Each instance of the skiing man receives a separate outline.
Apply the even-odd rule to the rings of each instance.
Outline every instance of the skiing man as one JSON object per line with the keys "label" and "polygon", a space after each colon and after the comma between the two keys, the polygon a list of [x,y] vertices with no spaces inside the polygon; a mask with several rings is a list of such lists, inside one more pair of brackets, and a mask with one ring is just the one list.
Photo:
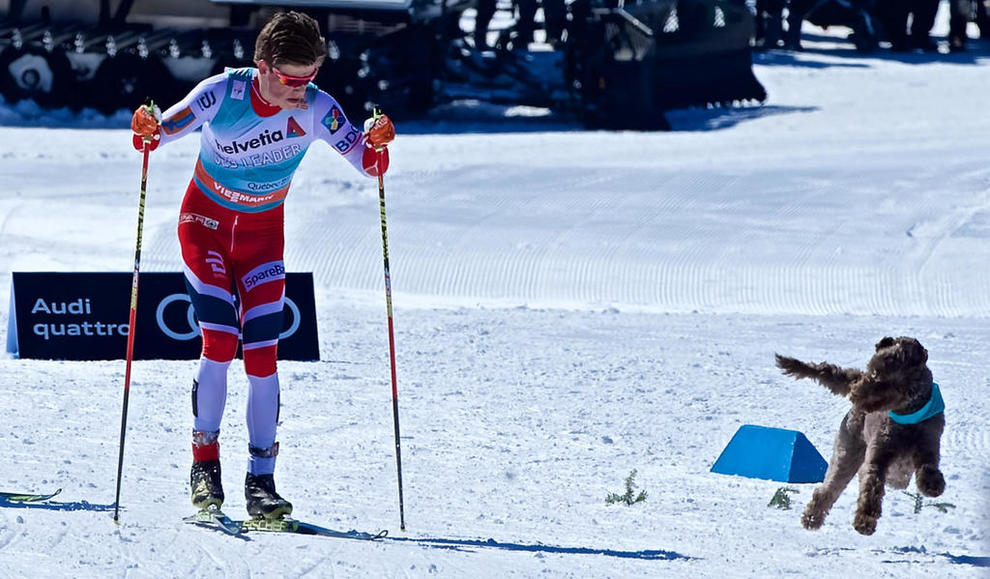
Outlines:
{"label": "skiing man", "polygon": [[394,139],[394,126],[384,114],[367,120],[363,131],[350,123],[335,100],[312,83],[326,55],[326,43],[314,18],[294,11],[276,14],[258,34],[254,57],[256,68],[232,69],[202,81],[185,98],[161,114],[147,106],[139,107],[131,119],[136,149],[153,149],[202,129],[200,152],[180,209],[178,232],[187,286],[204,342],[199,367],[192,389],[193,416],[191,486],[192,503],[199,508],[220,508],[223,501],[218,437],[226,399],[226,374],[241,339],[244,365],[249,383],[246,421],[249,435],[249,452],[245,491],[248,514],[255,518],[278,519],[292,512],[292,505],[276,492],[273,476],[278,449],[276,431],[281,391],[276,368],[277,342],[282,326],[285,273],[283,258],[283,204],[293,175],[312,141],[324,140],[364,175],[374,177],[387,171],[389,159],[385,146]]}

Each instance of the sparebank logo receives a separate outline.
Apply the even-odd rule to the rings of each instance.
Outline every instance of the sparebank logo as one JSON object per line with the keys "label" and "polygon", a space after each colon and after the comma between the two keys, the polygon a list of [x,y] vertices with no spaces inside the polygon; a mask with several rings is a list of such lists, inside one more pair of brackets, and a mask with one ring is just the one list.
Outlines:
{"label": "sparebank logo", "polygon": [[260,265],[243,276],[241,281],[247,291],[250,291],[259,285],[273,281],[281,280],[285,280],[285,269],[282,261],[279,260]]}

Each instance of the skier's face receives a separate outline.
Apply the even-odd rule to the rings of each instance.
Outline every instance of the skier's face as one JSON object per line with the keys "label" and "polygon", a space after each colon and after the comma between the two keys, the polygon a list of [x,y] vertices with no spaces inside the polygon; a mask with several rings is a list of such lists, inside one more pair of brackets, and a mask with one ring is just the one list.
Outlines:
{"label": "skier's face", "polygon": [[262,60],[258,62],[259,76],[259,86],[263,97],[270,103],[283,109],[291,110],[304,106],[304,97],[307,84],[314,78],[319,69],[319,64],[281,64],[275,67]]}

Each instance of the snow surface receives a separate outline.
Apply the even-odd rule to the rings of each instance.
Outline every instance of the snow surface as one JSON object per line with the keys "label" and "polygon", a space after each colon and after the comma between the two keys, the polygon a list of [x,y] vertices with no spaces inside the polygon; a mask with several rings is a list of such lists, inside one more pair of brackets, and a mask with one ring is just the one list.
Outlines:
{"label": "snow surface", "polygon": [[[0,507],[0,575],[60,577],[277,576],[348,577],[763,577],[775,576],[990,577],[990,328],[990,114],[990,54],[861,56],[817,30],[804,54],[757,54],[755,70],[771,96],[763,107],[672,112],[670,133],[592,132],[569,120],[524,109],[448,106],[424,121],[400,124],[387,183],[407,531],[399,531],[377,190],[327,149],[315,145],[301,167],[286,207],[288,268],[315,272],[322,362],[281,364],[283,406],[277,483],[299,518],[340,529],[389,530],[395,539],[373,543],[315,537],[251,535],[247,542],[179,522],[188,513],[189,391],[196,362],[136,361],[131,391],[120,526],[112,522],[124,363],[0,359],[2,490],[64,490],[48,504]],[[861,367],[884,335],[912,335],[924,342],[947,405],[941,464],[947,480],[948,513],[927,506],[915,514],[913,497],[889,490],[876,534],[865,538],[852,529],[856,483],[843,493],[821,531],[805,531],[798,518],[814,487],[709,473],[712,464],[741,424],[801,430],[826,458],[848,404],[814,383],[786,379],[773,366],[773,352]],[[11,271],[131,271],[140,159],[131,149],[126,115],[43,113],[24,103],[0,108],[0,304],[7,304]],[[142,270],[180,270],[174,220],[196,153],[197,139],[186,139],[152,155]],[[246,381],[235,363],[222,438],[228,513],[243,517]],[[631,506],[605,504],[634,468],[648,500]],[[767,506],[781,486],[797,488],[790,511]]]}

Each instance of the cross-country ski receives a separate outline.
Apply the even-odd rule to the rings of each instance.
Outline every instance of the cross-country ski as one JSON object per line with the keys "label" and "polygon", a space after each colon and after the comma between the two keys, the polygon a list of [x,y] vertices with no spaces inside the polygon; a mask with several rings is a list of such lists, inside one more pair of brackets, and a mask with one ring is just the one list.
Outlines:
{"label": "cross-country ski", "polygon": [[53,492],[45,494],[45,493],[40,494],[9,492],[0,492],[0,501],[23,503],[46,501],[61,493],[62,489],[58,489]]}
{"label": "cross-country ski", "polygon": [[203,509],[194,514],[184,518],[183,521],[187,523],[218,529],[228,534],[237,535],[241,533],[242,529],[242,523],[231,519],[221,511],[215,508]]}
{"label": "cross-country ski", "polygon": [[387,537],[389,531],[383,530],[372,533],[353,530],[341,531],[310,523],[289,518],[276,519],[250,518],[243,520],[233,520],[219,510],[213,509],[204,509],[182,520],[187,523],[220,530],[231,535],[239,535],[249,533],[278,533],[321,536],[346,539],[363,540],[375,540]]}

